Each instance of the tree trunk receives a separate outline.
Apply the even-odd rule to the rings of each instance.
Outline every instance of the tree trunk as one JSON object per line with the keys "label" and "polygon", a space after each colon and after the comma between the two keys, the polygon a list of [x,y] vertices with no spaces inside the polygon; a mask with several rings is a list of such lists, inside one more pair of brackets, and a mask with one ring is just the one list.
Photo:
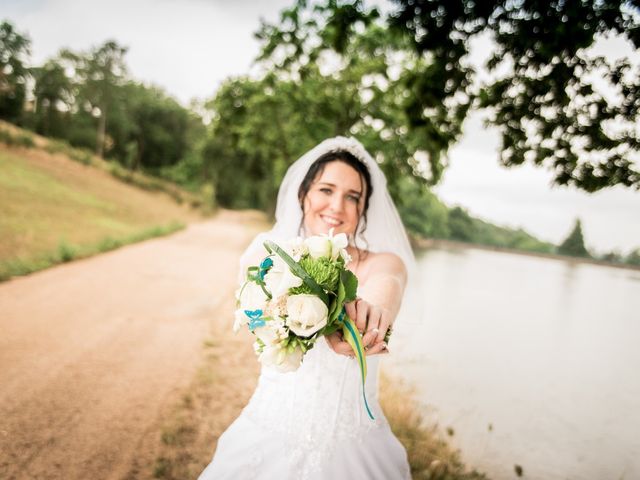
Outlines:
{"label": "tree trunk", "polygon": [[101,158],[103,157],[104,149],[104,144],[106,128],[106,108],[101,108],[101,115],[99,119],[97,135],[96,152],[97,156]]}

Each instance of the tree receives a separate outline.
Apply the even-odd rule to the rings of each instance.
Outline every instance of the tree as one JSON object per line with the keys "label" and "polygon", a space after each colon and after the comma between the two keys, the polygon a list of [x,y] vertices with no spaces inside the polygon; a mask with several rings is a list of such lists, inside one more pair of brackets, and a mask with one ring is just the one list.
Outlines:
{"label": "tree", "polygon": [[[541,2],[530,0],[392,0],[395,7],[379,24],[380,28],[391,33],[387,38],[401,37],[422,60],[407,78],[405,110],[408,130],[422,130],[423,135],[431,135],[444,155],[449,144],[445,134],[457,128],[470,107],[488,109],[493,117],[489,121],[500,130],[502,137],[500,160],[507,167],[528,162],[554,170],[554,183],[574,186],[589,192],[617,185],[640,189],[640,173],[633,161],[640,153],[640,133],[637,128],[640,105],[640,72],[628,59],[611,64],[606,58],[590,54],[588,50],[599,37],[617,35],[626,40],[636,52],[640,45],[640,12],[636,1],[612,0],[573,2],[559,1]],[[363,25],[370,25],[379,15],[376,9],[365,9],[361,0],[346,3],[331,0],[312,6],[300,0],[287,16],[300,19],[305,9],[323,12],[327,21],[321,33],[326,45],[339,53],[345,52],[360,35]],[[493,39],[495,50],[484,66],[493,74],[485,84],[478,83],[474,69],[465,61],[471,38],[484,33]],[[269,27],[291,46],[290,55],[300,57],[303,53],[305,22],[283,22],[279,27]],[[436,172],[447,165],[438,157],[431,156],[432,169]],[[452,113],[453,121],[447,121],[448,112]]]}
{"label": "tree", "polygon": [[[175,165],[183,158],[188,149],[188,133],[192,125],[192,118],[189,111],[184,108],[158,88],[145,86],[134,82],[128,82],[121,90],[122,103],[118,107],[118,120],[112,129],[114,142],[113,150],[115,155],[120,158],[128,157],[127,166],[135,170],[141,168],[156,173],[163,167]],[[120,131],[115,133],[116,125]]]}
{"label": "tree", "polygon": [[472,242],[476,239],[477,231],[473,220],[466,210],[458,206],[457,206],[449,211],[449,222],[450,238],[456,240],[468,242]]}
{"label": "tree", "polygon": [[[256,36],[264,43],[258,61],[264,69],[279,79],[286,79],[298,86],[313,83],[336,99],[327,111],[314,110],[309,104],[316,102],[316,89],[310,89],[305,97],[298,95],[300,108],[309,113],[305,118],[319,123],[319,115],[325,115],[324,122],[332,125],[330,134],[356,135],[369,150],[377,153],[382,168],[387,176],[391,193],[398,199],[397,179],[404,176],[427,185],[433,185],[438,182],[446,165],[445,151],[460,137],[462,124],[469,104],[451,105],[449,95],[441,89],[433,88],[428,95],[433,101],[428,117],[418,122],[412,114],[409,104],[413,96],[422,93],[422,86],[437,81],[423,76],[427,61],[410,48],[409,42],[378,23],[375,9],[365,14],[358,9],[359,2],[344,5],[330,2],[326,5],[309,5],[304,1],[298,1],[293,7],[282,12],[279,25],[271,25],[263,22]],[[341,28],[343,23],[357,18],[358,22],[348,42],[343,42],[345,34]]]}
{"label": "tree", "polygon": [[640,267],[640,248],[635,249],[629,253],[624,262],[632,265],[639,265]]}
{"label": "tree", "polygon": [[36,131],[44,135],[50,135],[61,136],[66,123],[62,119],[62,115],[69,115],[74,105],[75,99],[75,92],[71,79],[67,76],[64,65],[59,60],[54,58],[47,61],[43,66],[32,69],[35,82],[34,88],[35,106],[34,113]]}
{"label": "tree", "polygon": [[573,229],[566,239],[562,243],[558,248],[558,253],[566,255],[582,257],[589,257],[591,256],[585,247],[584,242],[581,224],[580,220],[577,218]]}
{"label": "tree", "polygon": [[19,119],[22,113],[26,94],[26,85],[29,74],[29,70],[25,64],[27,58],[30,54],[30,41],[28,37],[17,32],[11,23],[4,21],[0,24],[0,118],[15,122]]}
{"label": "tree", "polygon": [[119,87],[123,85],[126,79],[127,69],[124,57],[128,49],[121,46],[114,41],[109,41],[85,54],[77,54],[67,51],[64,56],[75,60],[77,74],[81,88],[79,94],[81,106],[98,119],[96,134],[96,153],[99,157],[104,155],[105,141],[105,135],[107,128],[107,121],[110,111],[118,100]]}

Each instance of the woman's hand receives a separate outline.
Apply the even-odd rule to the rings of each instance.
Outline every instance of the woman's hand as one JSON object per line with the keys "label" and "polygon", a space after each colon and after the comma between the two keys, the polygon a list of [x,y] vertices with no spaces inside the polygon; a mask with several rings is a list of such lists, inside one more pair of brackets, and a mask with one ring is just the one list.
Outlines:
{"label": "woman's hand", "polygon": [[[357,299],[345,305],[346,313],[355,323],[357,328],[361,334],[364,333],[362,340],[366,355],[373,355],[381,353],[390,353],[384,340],[387,331],[390,325],[390,321],[388,313],[385,309],[373,305],[362,299]],[[328,343],[336,353],[355,357],[355,353],[348,342],[344,341],[342,331],[337,331],[332,334],[327,336]]]}

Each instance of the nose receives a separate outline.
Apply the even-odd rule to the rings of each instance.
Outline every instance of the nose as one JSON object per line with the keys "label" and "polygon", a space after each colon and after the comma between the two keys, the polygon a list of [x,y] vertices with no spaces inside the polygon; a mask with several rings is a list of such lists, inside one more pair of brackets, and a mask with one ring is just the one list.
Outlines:
{"label": "nose", "polygon": [[340,214],[343,210],[344,206],[344,201],[343,196],[337,193],[332,196],[330,203],[330,209],[335,212]]}

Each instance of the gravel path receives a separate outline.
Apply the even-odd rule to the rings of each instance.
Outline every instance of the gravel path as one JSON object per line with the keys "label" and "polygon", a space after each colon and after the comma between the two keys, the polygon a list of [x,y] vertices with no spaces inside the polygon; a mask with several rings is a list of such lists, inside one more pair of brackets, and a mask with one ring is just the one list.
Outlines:
{"label": "gravel path", "polygon": [[221,212],[212,220],[190,225],[187,229],[167,237],[154,239],[0,284],[0,479],[122,479],[134,463],[146,436],[158,433],[160,412],[177,399],[192,378],[201,359],[203,341],[210,332],[213,319],[220,316],[230,317],[226,309],[235,290],[238,257],[258,229],[261,217],[251,212]]}

